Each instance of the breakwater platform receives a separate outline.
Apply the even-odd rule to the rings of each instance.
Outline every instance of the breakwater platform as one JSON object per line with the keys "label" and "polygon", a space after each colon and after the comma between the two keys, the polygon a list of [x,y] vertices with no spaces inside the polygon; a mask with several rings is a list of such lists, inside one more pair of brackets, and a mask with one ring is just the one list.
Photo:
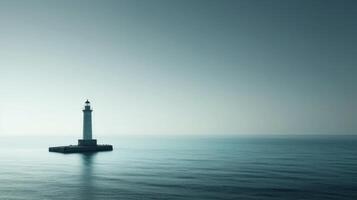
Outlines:
{"label": "breakwater platform", "polygon": [[68,153],[79,153],[92,152],[107,151],[111,151],[113,150],[113,146],[112,145],[108,145],[102,144],[104,145],[71,145],[65,146],[49,147],[49,152]]}

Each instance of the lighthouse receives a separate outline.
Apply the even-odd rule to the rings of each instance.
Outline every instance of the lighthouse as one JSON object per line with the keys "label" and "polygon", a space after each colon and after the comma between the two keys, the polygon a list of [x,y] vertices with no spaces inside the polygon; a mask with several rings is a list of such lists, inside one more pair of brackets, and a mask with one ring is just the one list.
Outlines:
{"label": "lighthouse", "polygon": [[89,146],[96,145],[97,143],[97,141],[96,140],[92,138],[92,111],[91,105],[88,99],[87,99],[84,106],[83,110],[83,138],[78,140],[78,145]]}
{"label": "lighthouse", "polygon": [[87,98],[84,107],[82,110],[83,112],[83,138],[78,140],[78,145],[61,146],[53,147],[49,147],[49,151],[51,152],[68,153],[81,153],[88,152],[107,151],[111,151],[113,150],[113,146],[108,144],[103,144],[97,145],[97,140],[92,138],[92,114],[93,110],[91,106],[91,104]]}
{"label": "lighthouse", "polygon": [[88,99],[87,100],[85,103],[84,109],[82,110],[83,112],[83,140],[92,140],[92,111],[90,103]]}

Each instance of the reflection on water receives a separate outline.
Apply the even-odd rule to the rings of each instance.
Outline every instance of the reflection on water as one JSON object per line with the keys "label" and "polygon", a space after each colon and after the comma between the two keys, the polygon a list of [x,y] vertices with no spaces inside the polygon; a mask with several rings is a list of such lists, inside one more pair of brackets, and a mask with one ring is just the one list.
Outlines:
{"label": "reflection on water", "polygon": [[81,172],[80,179],[79,183],[81,184],[80,192],[81,196],[80,194],[81,199],[85,200],[89,200],[94,199],[94,195],[93,193],[94,189],[93,186],[94,182],[93,171],[94,166],[93,165],[95,158],[97,153],[95,151],[94,153],[90,153],[80,154],[79,155],[81,158]]}

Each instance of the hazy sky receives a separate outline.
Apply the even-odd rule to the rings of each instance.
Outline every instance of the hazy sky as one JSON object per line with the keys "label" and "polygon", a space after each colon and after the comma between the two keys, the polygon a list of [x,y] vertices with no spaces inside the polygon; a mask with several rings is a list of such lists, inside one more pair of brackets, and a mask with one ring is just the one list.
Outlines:
{"label": "hazy sky", "polygon": [[94,107],[94,137],[101,135],[142,134],[244,134],[267,133],[308,134],[357,134],[357,1],[285,1],[254,0],[238,1],[181,0],[101,1],[60,1],[0,0],[0,135],[74,135],[80,137],[82,129],[82,106],[87,97]]}

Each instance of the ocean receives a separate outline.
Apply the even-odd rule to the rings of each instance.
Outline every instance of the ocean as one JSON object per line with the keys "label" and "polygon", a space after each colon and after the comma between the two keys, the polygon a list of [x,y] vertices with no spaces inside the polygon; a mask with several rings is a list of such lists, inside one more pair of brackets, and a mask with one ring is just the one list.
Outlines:
{"label": "ocean", "polygon": [[344,199],[349,200],[357,199],[357,136],[297,136],[213,137],[200,137],[122,137],[97,139],[99,143],[108,143],[114,145],[114,151],[89,154],[64,154],[48,152],[48,146],[76,144],[75,138],[43,138],[39,137],[27,138],[0,138],[0,200],[49,199],[83,200],[102,199],[199,199],[203,200],[232,199],[252,200],[271,199],[287,200],[291,199],[312,200]]}

